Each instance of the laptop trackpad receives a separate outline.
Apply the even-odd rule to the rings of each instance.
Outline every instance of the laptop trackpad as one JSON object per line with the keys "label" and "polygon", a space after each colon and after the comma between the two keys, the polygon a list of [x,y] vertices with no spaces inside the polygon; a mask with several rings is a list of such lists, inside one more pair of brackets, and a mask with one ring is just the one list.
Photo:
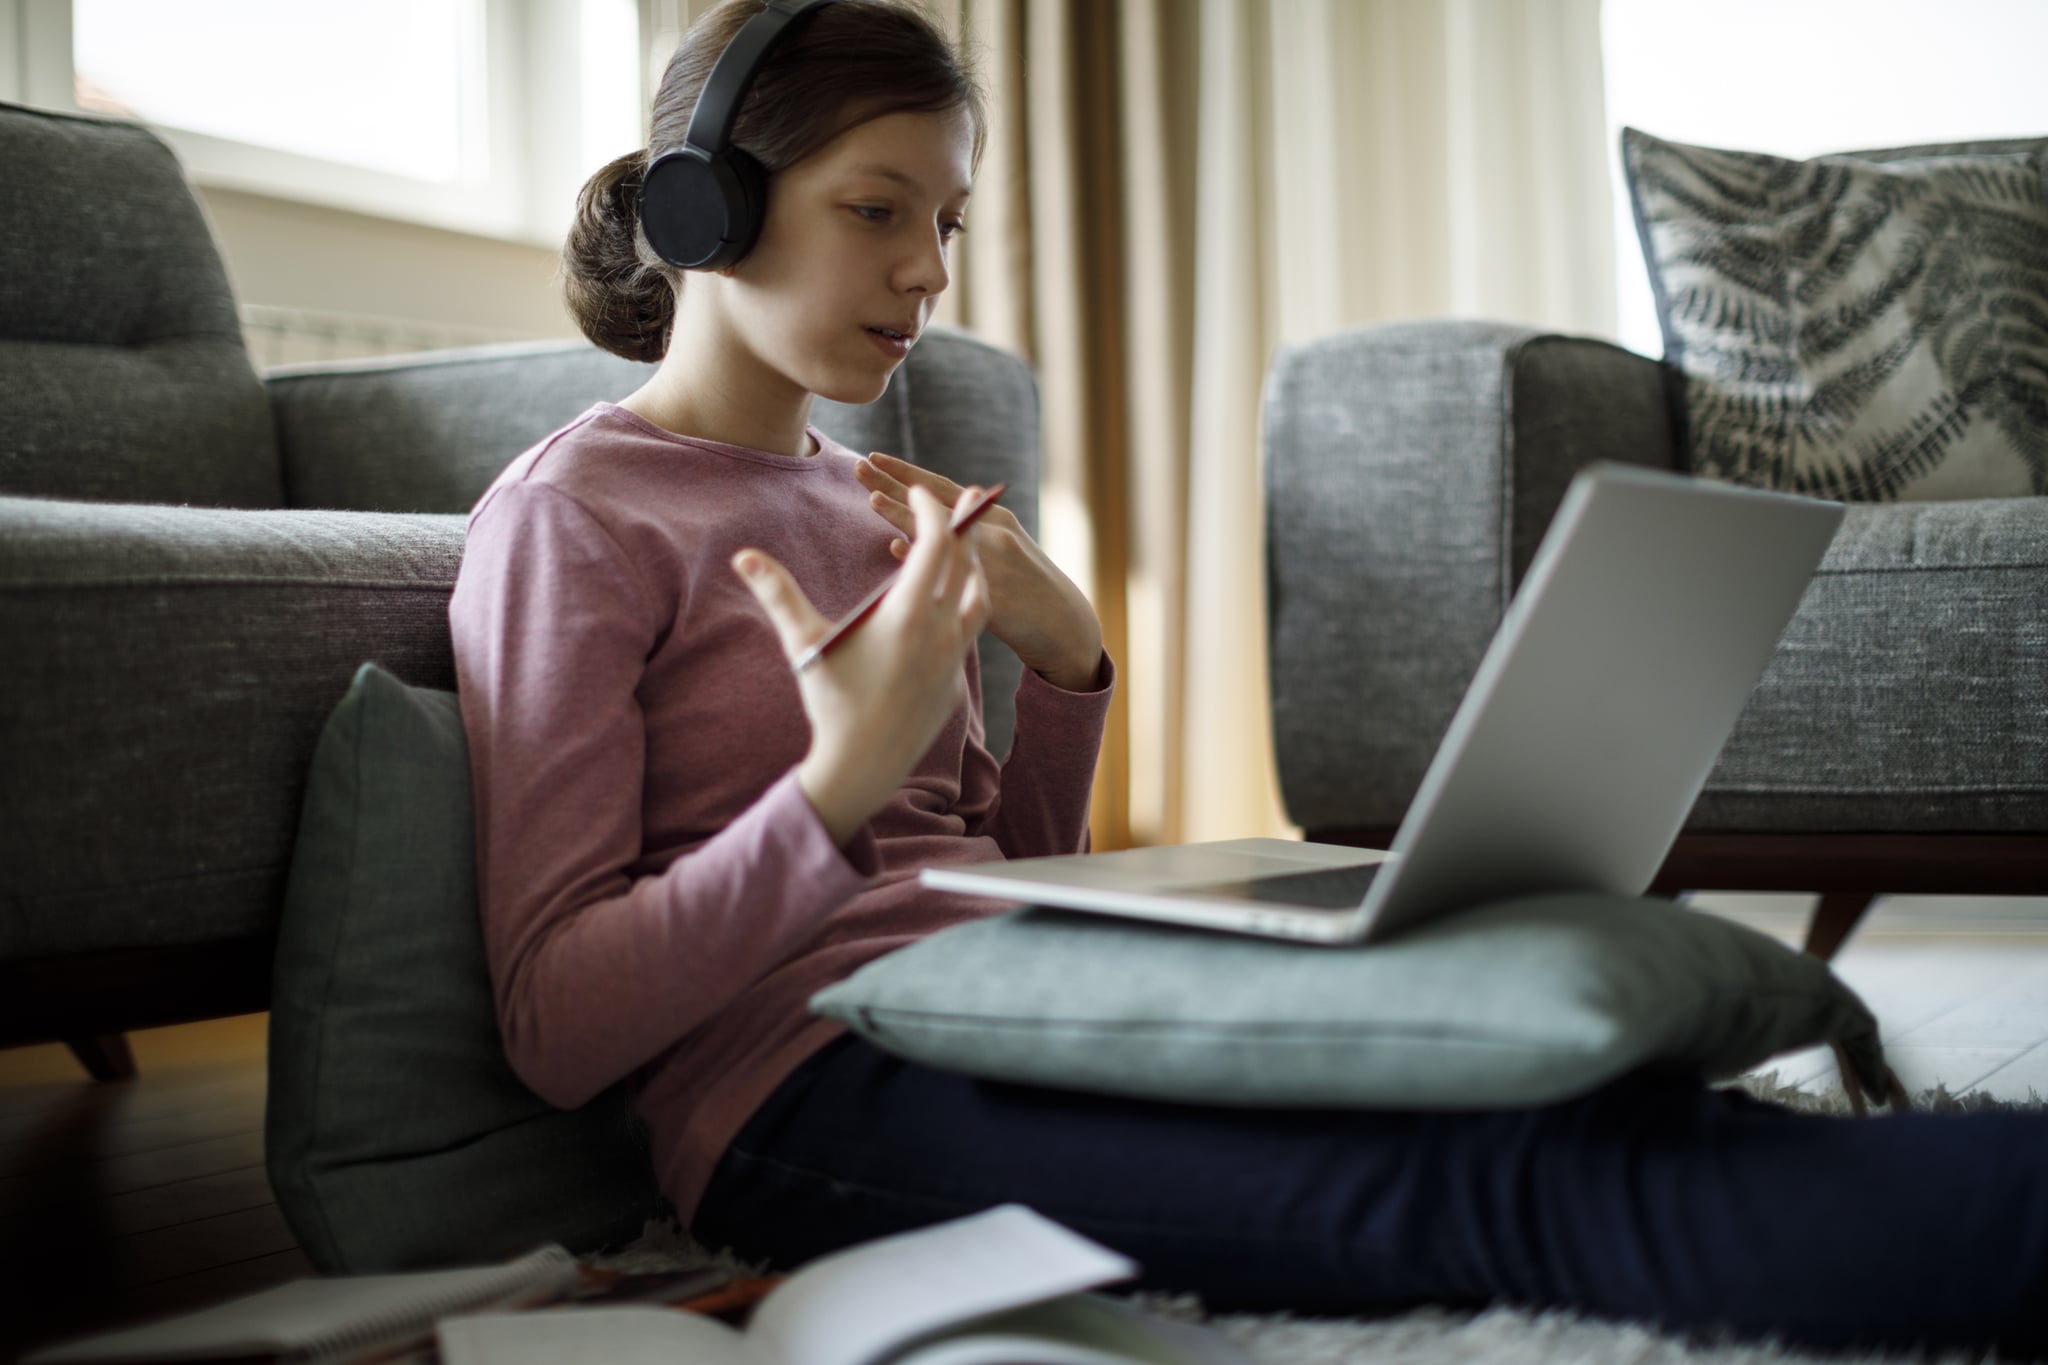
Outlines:
{"label": "laptop trackpad", "polygon": [[1384,864],[1371,863],[1176,888],[1180,893],[1274,903],[1312,909],[1355,910],[1363,902],[1367,889]]}

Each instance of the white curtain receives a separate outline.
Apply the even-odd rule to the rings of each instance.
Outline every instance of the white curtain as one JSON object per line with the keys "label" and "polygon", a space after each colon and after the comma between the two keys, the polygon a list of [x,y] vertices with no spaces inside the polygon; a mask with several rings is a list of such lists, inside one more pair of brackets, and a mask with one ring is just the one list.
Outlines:
{"label": "white curtain", "polygon": [[[1187,840],[1288,833],[1273,775],[1267,705],[1258,415],[1262,376],[1274,348],[1365,323],[1434,316],[1486,317],[1611,337],[1615,326],[1612,216],[1604,150],[1599,0],[1186,0],[1201,5],[1194,292],[1195,354],[1189,434],[1184,713],[1178,718],[1182,818],[1161,836]],[[1133,812],[1133,830],[1148,833],[1145,812]]]}

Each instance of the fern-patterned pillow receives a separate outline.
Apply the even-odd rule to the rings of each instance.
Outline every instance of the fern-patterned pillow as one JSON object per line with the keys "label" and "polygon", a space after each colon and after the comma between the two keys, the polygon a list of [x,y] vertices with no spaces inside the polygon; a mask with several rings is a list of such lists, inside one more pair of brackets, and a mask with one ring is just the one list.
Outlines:
{"label": "fern-patterned pillow", "polygon": [[1624,164],[1671,363],[1684,375],[1687,442],[1695,471],[1713,477],[1850,501],[1955,499],[2048,493],[2048,140],[2010,152],[1929,156],[1879,162],[1840,155],[1802,161],[1671,143],[1631,128],[1623,131]]}

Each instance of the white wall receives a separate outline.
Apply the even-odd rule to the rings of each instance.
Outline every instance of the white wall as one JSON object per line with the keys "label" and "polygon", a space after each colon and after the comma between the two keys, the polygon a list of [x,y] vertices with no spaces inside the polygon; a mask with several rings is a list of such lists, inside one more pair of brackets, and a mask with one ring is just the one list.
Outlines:
{"label": "white wall", "polygon": [[475,334],[478,340],[577,336],[554,281],[557,253],[541,247],[459,233],[225,189],[201,188],[198,192],[219,243],[238,302],[351,316],[402,319]]}

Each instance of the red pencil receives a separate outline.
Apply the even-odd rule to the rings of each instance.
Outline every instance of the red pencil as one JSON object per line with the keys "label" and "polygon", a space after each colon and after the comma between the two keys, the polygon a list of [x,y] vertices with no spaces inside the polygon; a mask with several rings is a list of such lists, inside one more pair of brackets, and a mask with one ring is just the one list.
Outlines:
{"label": "red pencil", "polygon": [[[800,654],[791,666],[797,671],[803,670],[831,649],[878,606],[897,575],[892,573],[849,613],[833,626],[827,634]],[[991,508],[1006,490],[1008,484],[999,482],[985,491],[979,499],[955,514],[948,528],[956,536],[962,534],[984,513]]]}

